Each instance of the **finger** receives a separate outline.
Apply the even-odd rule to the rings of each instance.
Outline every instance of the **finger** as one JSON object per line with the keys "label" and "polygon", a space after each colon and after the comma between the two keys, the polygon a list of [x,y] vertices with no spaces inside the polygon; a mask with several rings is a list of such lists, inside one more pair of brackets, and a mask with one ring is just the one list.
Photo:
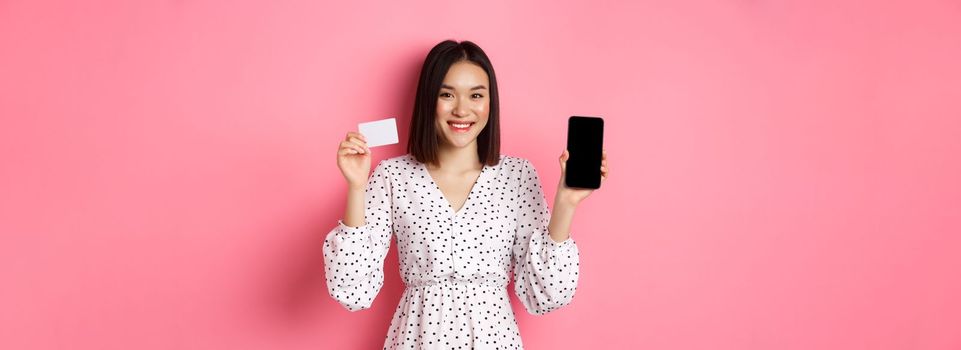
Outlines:
{"label": "finger", "polygon": [[356,137],[352,137],[348,140],[351,142],[361,147],[367,151],[369,151],[369,149],[367,145],[366,146],[366,142]]}
{"label": "finger", "polygon": [[345,141],[346,144],[352,147],[354,147],[360,151],[360,153],[365,153],[369,152],[369,148],[367,148],[366,144],[358,139],[356,138],[351,138],[350,141]]}
{"label": "finger", "polygon": [[347,137],[344,139],[348,140],[352,137],[356,137],[365,141],[367,140],[365,136],[359,132],[351,131],[347,133]]}
{"label": "finger", "polygon": [[351,145],[351,149],[353,149],[356,153],[360,154],[364,154],[368,152],[367,151],[361,147],[360,147],[356,145]]}
{"label": "finger", "polygon": [[340,147],[355,148],[359,150],[361,150],[365,148],[363,146],[353,142],[349,141],[343,141],[340,143]]}
{"label": "finger", "polygon": [[364,135],[358,134],[347,138],[347,141],[356,141],[365,144],[367,144],[367,140],[362,137]]}
{"label": "finger", "polygon": [[353,154],[357,154],[357,150],[347,147],[343,147],[345,148],[340,148],[338,151],[338,156],[349,155]]}
{"label": "finger", "polygon": [[365,153],[364,148],[352,142],[344,141],[341,144],[341,148],[345,148],[354,150],[357,153]]}

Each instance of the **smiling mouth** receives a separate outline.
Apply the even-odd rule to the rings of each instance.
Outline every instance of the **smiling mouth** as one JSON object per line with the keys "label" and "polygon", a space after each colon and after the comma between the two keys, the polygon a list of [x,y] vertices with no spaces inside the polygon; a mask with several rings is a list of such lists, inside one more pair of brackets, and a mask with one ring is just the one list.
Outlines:
{"label": "smiling mouth", "polygon": [[475,124],[474,122],[464,123],[462,123],[448,122],[448,124],[453,131],[456,132],[461,133],[465,133],[469,131],[471,127]]}

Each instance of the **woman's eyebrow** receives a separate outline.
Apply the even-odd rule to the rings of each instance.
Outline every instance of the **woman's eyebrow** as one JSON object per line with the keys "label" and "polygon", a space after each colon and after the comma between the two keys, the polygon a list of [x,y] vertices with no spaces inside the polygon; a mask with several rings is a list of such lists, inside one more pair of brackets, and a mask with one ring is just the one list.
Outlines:
{"label": "woman's eyebrow", "polygon": [[[471,91],[476,90],[486,89],[487,88],[483,85],[479,85],[470,89]],[[442,88],[450,89],[451,90],[455,90],[453,87],[445,84],[442,84],[441,87]]]}

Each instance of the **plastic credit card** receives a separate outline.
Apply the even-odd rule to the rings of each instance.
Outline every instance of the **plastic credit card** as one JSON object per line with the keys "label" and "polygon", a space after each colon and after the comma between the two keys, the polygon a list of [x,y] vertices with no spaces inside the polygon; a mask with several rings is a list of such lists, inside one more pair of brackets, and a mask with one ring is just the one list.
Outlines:
{"label": "plastic credit card", "polygon": [[395,117],[386,119],[361,123],[358,124],[358,131],[366,137],[368,147],[373,147],[399,143]]}

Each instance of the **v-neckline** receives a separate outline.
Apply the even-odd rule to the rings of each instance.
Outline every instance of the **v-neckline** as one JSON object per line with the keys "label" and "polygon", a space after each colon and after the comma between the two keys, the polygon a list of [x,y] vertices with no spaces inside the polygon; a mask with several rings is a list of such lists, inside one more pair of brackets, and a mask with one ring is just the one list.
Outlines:
{"label": "v-neckline", "polygon": [[431,182],[434,191],[435,189],[437,194],[447,205],[447,210],[455,216],[459,215],[467,209],[471,203],[471,199],[475,196],[475,191],[484,178],[485,173],[489,170],[489,165],[484,164],[480,172],[472,185],[467,197],[464,202],[458,210],[454,210],[450,201],[439,187],[439,186],[428,171],[426,164],[420,162],[415,159],[414,161],[419,164],[420,169],[422,170],[426,178]]}

